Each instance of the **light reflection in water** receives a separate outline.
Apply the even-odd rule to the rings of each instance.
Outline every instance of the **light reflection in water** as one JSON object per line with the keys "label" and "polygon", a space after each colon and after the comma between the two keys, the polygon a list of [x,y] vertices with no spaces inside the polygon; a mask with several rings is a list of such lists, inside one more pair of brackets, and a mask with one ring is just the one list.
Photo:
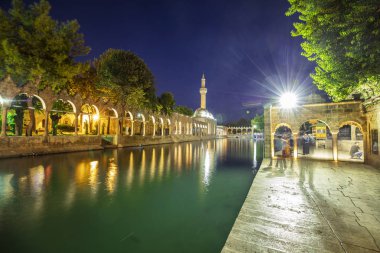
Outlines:
{"label": "light reflection in water", "polygon": [[165,148],[161,147],[160,152],[160,156],[158,170],[159,168],[158,173],[159,171],[158,175],[158,179],[161,180],[164,172],[164,149]]}
{"label": "light reflection in water", "polygon": [[151,161],[150,166],[150,181],[154,181],[153,180],[155,176],[156,164],[156,149],[154,146],[152,149]]}
{"label": "light reflection in water", "polygon": [[129,160],[129,164],[127,176],[127,187],[129,190],[132,186],[134,175],[134,153],[132,152],[130,152]]}
{"label": "light reflection in water", "polygon": [[29,174],[30,172],[30,177],[29,177],[31,181],[32,193],[33,195],[37,196],[41,194],[43,190],[44,179],[45,177],[44,171],[44,167],[41,165],[38,166],[30,169]]}
{"label": "light reflection in water", "polygon": [[210,157],[209,150],[207,149],[205,154],[204,167],[204,173],[203,184],[204,182],[205,186],[208,186],[209,185],[210,175]]}
{"label": "light reflection in water", "polygon": [[11,184],[11,181],[14,176],[14,174],[10,174],[2,175],[0,173],[0,207],[4,205],[7,201],[13,197],[14,191],[14,190]]}
{"label": "light reflection in water", "polygon": [[180,144],[178,147],[178,155],[177,157],[178,165],[177,165],[179,170],[181,171],[182,169],[182,147]]}
{"label": "light reflection in water", "polygon": [[113,158],[111,158],[109,163],[108,168],[106,182],[107,189],[109,193],[113,193],[114,192],[117,181],[118,167]]}
{"label": "light reflection in water", "polygon": [[65,194],[64,203],[65,208],[68,209],[71,207],[74,201],[76,193],[76,186],[75,182],[70,182],[69,186],[68,186]]}
{"label": "light reflection in water", "polygon": [[91,191],[93,196],[96,195],[98,188],[98,172],[99,162],[97,161],[93,161],[91,162],[90,163],[90,171],[89,180],[89,184],[91,188]]}
{"label": "light reflection in water", "polygon": [[30,175],[29,177],[30,181],[31,191],[32,196],[34,196],[33,207],[35,215],[37,216],[43,208],[44,196],[43,198],[44,183],[45,175],[44,171],[44,167],[40,164],[39,166],[31,168],[29,171]]}
{"label": "light reflection in water", "polygon": [[[198,143],[187,143],[149,147],[143,149],[127,150],[122,149],[99,153],[92,158],[88,157],[77,156],[66,165],[65,159],[59,163],[45,162],[47,163],[29,168],[24,168],[24,173],[16,173],[0,174],[0,206],[4,206],[16,194],[30,193],[33,198],[33,211],[40,212],[44,207],[45,195],[51,184],[58,180],[63,182],[64,191],[59,202],[67,209],[71,208],[80,196],[88,192],[95,201],[97,195],[105,191],[112,194],[123,185],[128,190],[155,182],[165,183],[167,181],[162,178],[169,178],[174,173],[176,177],[193,170],[199,170],[198,186],[201,193],[207,193],[213,181],[213,177],[216,172],[218,161],[228,160],[231,156],[246,159],[252,162],[254,167],[258,167],[258,158],[261,154],[257,143],[252,141],[226,140],[210,141]],[[123,176],[123,183],[118,185],[118,175]]]}
{"label": "light reflection in water", "polygon": [[141,154],[141,158],[140,175],[140,185],[142,186],[144,184],[144,180],[146,175],[145,176],[146,164],[146,153],[145,149],[142,149]]}

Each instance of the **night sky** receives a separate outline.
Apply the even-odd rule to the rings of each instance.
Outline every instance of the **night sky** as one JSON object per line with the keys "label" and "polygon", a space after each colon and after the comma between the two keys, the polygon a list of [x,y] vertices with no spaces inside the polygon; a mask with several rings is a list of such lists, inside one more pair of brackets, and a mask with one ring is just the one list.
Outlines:
{"label": "night sky", "polygon": [[[144,59],[156,78],[157,96],[166,91],[173,92],[177,105],[184,105],[195,109],[199,107],[200,99],[199,91],[202,72],[206,74],[207,100],[207,109],[222,122],[236,120],[242,117],[252,118],[256,112],[261,112],[264,103],[276,97],[281,91],[295,86],[304,95],[308,95],[314,88],[308,75],[313,69],[313,65],[307,59],[300,55],[300,39],[291,37],[290,33],[295,17],[286,17],[285,12],[289,6],[287,0],[189,0],[185,1],[179,0],[50,0],[52,7],[52,16],[61,21],[77,19],[85,36],[86,44],[92,48],[90,55],[80,60],[92,59],[98,56],[108,48],[131,50]],[[1,0],[3,8],[11,1]]]}

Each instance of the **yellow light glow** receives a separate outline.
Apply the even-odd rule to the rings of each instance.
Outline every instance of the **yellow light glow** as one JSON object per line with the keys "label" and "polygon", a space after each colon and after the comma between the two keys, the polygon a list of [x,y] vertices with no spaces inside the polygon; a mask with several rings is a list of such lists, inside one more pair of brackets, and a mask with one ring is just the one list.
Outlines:
{"label": "yellow light glow", "polygon": [[94,122],[95,121],[98,121],[99,119],[99,115],[97,114],[96,113],[93,117]]}

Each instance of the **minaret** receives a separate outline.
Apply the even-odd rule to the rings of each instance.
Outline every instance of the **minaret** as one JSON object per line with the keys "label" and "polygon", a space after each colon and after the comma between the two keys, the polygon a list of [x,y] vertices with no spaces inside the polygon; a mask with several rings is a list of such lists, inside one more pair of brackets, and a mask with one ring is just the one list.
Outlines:
{"label": "minaret", "polygon": [[201,82],[201,86],[200,90],[201,100],[200,108],[202,109],[206,109],[206,98],[207,88],[205,86],[206,81],[204,73],[202,75]]}

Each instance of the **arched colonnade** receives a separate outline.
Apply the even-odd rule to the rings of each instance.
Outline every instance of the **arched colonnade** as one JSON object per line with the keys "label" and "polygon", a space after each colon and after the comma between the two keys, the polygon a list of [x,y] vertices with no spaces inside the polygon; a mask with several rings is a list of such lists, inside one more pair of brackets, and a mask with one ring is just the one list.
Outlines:
{"label": "arched colonnade", "polygon": [[124,108],[118,104],[106,103],[99,99],[87,98],[82,98],[78,94],[71,96],[65,91],[55,94],[49,87],[41,91],[30,85],[26,85],[20,88],[16,87],[10,80],[4,80],[0,86],[1,136],[50,135],[68,134],[77,135],[110,135],[139,136],[149,136],[154,137],[174,135],[205,135],[208,131],[203,131],[208,125],[187,116],[175,113],[169,116],[141,110],[131,110]]}

